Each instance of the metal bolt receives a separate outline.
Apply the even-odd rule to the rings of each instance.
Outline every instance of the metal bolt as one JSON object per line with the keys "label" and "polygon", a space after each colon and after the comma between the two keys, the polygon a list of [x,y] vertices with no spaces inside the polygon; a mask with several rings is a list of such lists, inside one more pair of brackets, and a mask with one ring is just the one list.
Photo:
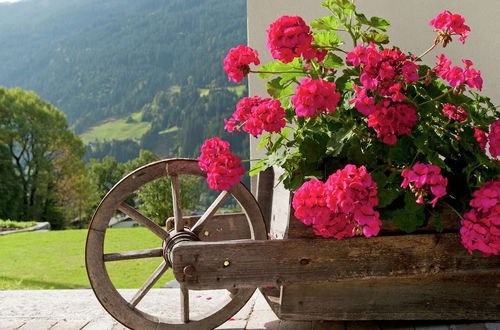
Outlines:
{"label": "metal bolt", "polygon": [[196,271],[195,267],[192,265],[188,265],[183,268],[183,272],[186,277],[191,277],[195,275]]}

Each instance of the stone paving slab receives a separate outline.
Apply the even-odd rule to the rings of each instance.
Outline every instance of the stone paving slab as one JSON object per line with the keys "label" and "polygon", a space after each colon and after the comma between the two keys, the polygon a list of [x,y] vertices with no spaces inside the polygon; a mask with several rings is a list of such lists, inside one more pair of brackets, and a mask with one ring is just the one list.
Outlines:
{"label": "stone paving slab", "polygon": [[[87,289],[80,290],[24,290],[0,291],[0,330],[126,330],[126,328],[111,317],[101,306],[91,290]],[[363,322],[338,322],[318,321],[314,322],[280,321],[272,311],[261,294],[257,291],[247,304],[233,317],[216,329],[221,330],[323,330],[358,330],[371,329],[390,330],[394,329],[403,330],[500,330],[500,323],[491,322],[487,323],[468,322],[468,323],[447,324],[443,322],[404,322],[400,321],[382,322],[367,321]],[[152,289],[140,304],[140,308],[156,315],[168,312],[175,315],[179,315],[178,300],[178,289],[169,288],[165,289]],[[228,293],[224,290],[212,291],[190,291],[191,309],[193,313],[202,313],[207,311]],[[125,298],[131,298],[136,290],[119,290]]]}

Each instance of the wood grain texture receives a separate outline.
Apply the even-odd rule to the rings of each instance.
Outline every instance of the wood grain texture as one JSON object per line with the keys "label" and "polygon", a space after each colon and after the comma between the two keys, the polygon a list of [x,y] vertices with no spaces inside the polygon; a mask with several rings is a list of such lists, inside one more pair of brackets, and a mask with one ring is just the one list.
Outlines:
{"label": "wood grain texture", "polygon": [[145,258],[158,257],[163,257],[163,248],[154,248],[152,249],[140,250],[112,253],[104,254],[103,257],[104,261],[108,262],[109,261],[115,261],[135,259]]}
{"label": "wood grain texture", "polygon": [[[227,240],[246,239],[251,237],[251,233],[248,224],[247,216],[243,213],[229,213],[227,214],[216,214],[211,217],[196,229],[195,233],[199,235],[200,240],[205,241],[220,241]],[[184,216],[185,227],[186,226],[190,228],[199,220],[201,216]],[[173,229],[173,217],[167,219],[167,231]]]}
{"label": "wood grain texture", "polygon": [[174,248],[173,270],[177,280],[182,280],[182,268],[191,264],[196,270],[196,276],[185,283],[192,289],[228,288],[236,287],[275,286],[293,284],[345,280],[344,279],[406,276],[420,274],[424,276],[442,273],[490,271],[500,269],[500,259],[469,255],[460,243],[459,234],[424,234],[420,235],[393,236],[366,238],[353,238],[340,241],[328,239],[310,239],[253,241],[246,240],[227,242],[191,242],[181,243]]}
{"label": "wood grain texture", "polygon": [[499,318],[500,290],[499,286],[500,270],[487,272],[421,275],[415,276],[361,280],[352,280],[310,285],[291,285],[283,287],[282,302],[278,314],[280,318],[294,320],[476,320],[495,320]]}

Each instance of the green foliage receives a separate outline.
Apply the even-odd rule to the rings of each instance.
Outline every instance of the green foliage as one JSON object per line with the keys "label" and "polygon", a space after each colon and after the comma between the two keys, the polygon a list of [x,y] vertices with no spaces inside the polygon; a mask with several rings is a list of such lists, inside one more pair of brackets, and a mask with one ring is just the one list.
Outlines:
{"label": "green foliage", "polygon": [[397,224],[399,228],[408,233],[415,231],[418,227],[424,224],[426,219],[424,209],[424,205],[415,203],[415,196],[410,192],[406,191],[404,195],[404,208],[397,209],[392,211],[388,212],[388,219]]}
{"label": "green foliage", "polygon": [[[3,180],[10,186],[15,186],[12,193],[7,193],[8,200],[15,198],[15,202],[11,205],[3,205],[7,209],[0,210],[0,214],[10,213],[10,217],[22,220],[44,220],[50,222],[55,229],[64,227],[65,220],[73,216],[74,202],[80,198],[87,199],[80,193],[88,187],[81,179],[85,176],[83,158],[84,149],[81,140],[72,132],[68,128],[65,115],[50,104],[40,99],[36,94],[18,89],[8,89],[0,88],[0,148],[5,157],[0,167]],[[70,190],[68,183],[80,182],[80,185],[72,185]]]}
{"label": "green foliage", "polygon": [[31,221],[19,221],[9,220],[11,219],[4,220],[0,219],[0,228],[9,228],[22,229],[32,227],[36,225],[38,223]]}
{"label": "green foliage", "polygon": [[106,118],[124,118],[138,111],[159,92],[174,86],[187,85],[189,77],[195,88],[206,88],[214,79],[219,86],[231,86],[222,68],[220,60],[234,44],[246,44],[246,4],[244,0],[225,1],[171,0],[167,1],[147,0],[102,1],[98,0],[51,0],[50,4],[46,0],[11,4],[0,11],[0,42],[3,46],[0,56],[0,83],[7,86],[17,86],[34,91],[64,111],[77,133],[83,132]]}
{"label": "green foliage", "polygon": [[[0,290],[43,289],[62,289],[89,288],[90,286],[85,268],[85,242],[88,230],[84,230],[72,230],[22,233],[4,236],[0,240],[0,262],[2,269],[0,276]],[[107,229],[104,253],[109,253],[161,247],[161,240],[145,228]],[[139,288],[158,265],[158,259],[154,258],[108,263],[106,266],[114,285],[118,288]],[[160,287],[173,278],[172,272],[168,271],[154,287]]]}

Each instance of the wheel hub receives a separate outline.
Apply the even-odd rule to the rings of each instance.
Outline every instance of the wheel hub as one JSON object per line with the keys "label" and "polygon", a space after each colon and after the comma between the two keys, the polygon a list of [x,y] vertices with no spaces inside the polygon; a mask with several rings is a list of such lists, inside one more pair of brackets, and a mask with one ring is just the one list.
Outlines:
{"label": "wheel hub", "polygon": [[178,244],[182,242],[200,241],[199,237],[195,234],[186,228],[184,228],[184,231],[178,232],[171,231],[169,236],[163,243],[163,256],[166,262],[171,266],[172,266],[173,255],[172,254],[174,247]]}

